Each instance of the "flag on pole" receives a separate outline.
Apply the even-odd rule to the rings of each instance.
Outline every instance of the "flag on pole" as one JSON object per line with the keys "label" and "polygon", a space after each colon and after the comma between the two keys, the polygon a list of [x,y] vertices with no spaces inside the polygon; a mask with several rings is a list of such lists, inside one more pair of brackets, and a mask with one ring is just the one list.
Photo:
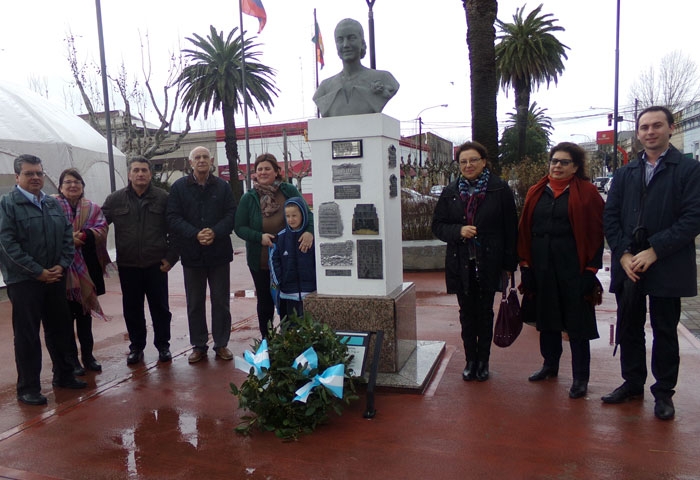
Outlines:
{"label": "flag on pole", "polygon": [[263,5],[261,0],[241,0],[241,11],[246,14],[254,17],[258,18],[259,22],[259,29],[258,34],[260,34],[264,27],[266,23],[266,13]]}
{"label": "flag on pole", "polygon": [[316,46],[316,57],[317,63],[321,64],[321,69],[325,66],[324,59],[324,48],[323,41],[319,26],[315,18],[314,19],[315,26],[314,24],[315,31],[314,36],[312,40]]}

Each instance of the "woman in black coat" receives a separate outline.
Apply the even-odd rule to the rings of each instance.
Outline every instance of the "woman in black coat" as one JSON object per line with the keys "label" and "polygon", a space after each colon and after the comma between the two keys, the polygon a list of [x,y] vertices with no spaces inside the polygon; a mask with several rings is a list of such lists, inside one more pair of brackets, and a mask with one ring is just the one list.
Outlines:
{"label": "woman in black coat", "polygon": [[456,160],[459,164],[460,176],[443,190],[435,209],[432,224],[432,231],[436,237],[447,243],[445,265],[447,293],[456,293],[460,309],[461,334],[466,356],[466,366],[462,375],[465,381],[477,380],[484,381],[488,379],[490,350],[493,334],[493,306],[495,292],[507,288],[503,283],[504,271],[511,275],[517,265],[516,243],[517,237],[517,215],[513,194],[506,182],[489,171],[486,148],[476,142],[467,142],[459,147],[456,153]]}
{"label": "woman in black coat", "polygon": [[585,175],[585,151],[574,143],[564,142],[553,147],[550,153],[549,174],[528,190],[519,226],[518,252],[521,258],[521,275],[523,294],[534,295],[537,328],[540,333],[540,352],[544,360],[543,366],[529,377],[529,381],[538,381],[557,376],[562,349],[562,334],[568,337],[572,355],[573,382],[568,394],[572,399],[586,396],[590,370],[590,340],[598,337],[594,306],[598,284],[595,274],[602,265],[603,240],[602,217],[604,202],[596,188]]}

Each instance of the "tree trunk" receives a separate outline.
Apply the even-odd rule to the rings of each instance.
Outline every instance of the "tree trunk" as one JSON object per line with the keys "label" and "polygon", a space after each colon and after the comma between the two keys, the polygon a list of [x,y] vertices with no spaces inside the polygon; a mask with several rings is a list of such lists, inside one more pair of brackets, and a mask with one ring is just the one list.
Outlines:
{"label": "tree trunk", "polygon": [[224,135],[225,149],[229,170],[229,181],[236,203],[238,203],[243,194],[243,188],[242,183],[238,177],[238,151],[234,111],[234,107],[222,104],[222,109],[224,124]]}
{"label": "tree trunk", "polygon": [[465,10],[467,25],[467,42],[469,49],[469,55],[471,79],[471,107],[472,139],[484,145],[489,153],[489,159],[496,174],[500,174],[500,166],[498,162],[498,138],[497,105],[498,81],[495,58],[495,30],[494,26],[498,8],[497,0],[462,0]]}
{"label": "tree trunk", "polygon": [[516,120],[518,136],[517,162],[523,161],[527,151],[527,129],[530,95],[530,85],[523,81],[515,83],[514,87],[515,93]]}

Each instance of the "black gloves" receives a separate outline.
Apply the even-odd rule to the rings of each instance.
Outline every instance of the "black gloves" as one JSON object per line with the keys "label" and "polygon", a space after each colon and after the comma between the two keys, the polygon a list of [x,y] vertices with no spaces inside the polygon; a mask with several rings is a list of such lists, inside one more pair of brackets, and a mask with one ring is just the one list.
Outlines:
{"label": "black gloves", "polygon": [[521,274],[521,282],[519,286],[519,291],[524,295],[533,295],[536,291],[536,284],[534,274],[530,268],[521,266],[520,268]]}

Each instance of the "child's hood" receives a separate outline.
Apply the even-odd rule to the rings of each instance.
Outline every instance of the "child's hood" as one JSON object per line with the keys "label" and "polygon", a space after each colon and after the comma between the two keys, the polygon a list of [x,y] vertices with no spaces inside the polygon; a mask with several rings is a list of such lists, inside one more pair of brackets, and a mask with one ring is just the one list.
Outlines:
{"label": "child's hood", "polygon": [[297,205],[302,215],[302,223],[298,229],[293,229],[287,224],[285,216],[285,223],[288,230],[292,232],[302,232],[306,230],[308,223],[308,213],[306,204],[304,200],[300,197],[292,197],[287,199],[284,205],[286,209],[287,205]]}

